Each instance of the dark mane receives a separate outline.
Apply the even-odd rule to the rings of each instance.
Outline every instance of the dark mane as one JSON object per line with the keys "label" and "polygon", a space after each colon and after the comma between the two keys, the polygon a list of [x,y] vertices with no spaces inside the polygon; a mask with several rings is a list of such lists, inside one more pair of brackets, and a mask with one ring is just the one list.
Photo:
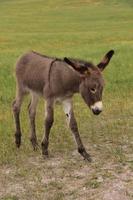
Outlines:
{"label": "dark mane", "polygon": [[[70,60],[80,65],[83,65],[83,67],[92,68],[93,70],[94,66],[92,62],[90,62],[84,60],[73,58],[69,58]],[[64,63],[64,60],[60,58],[53,57],[44,55],[35,51],[32,51],[33,53],[40,56],[45,58],[49,58],[53,59],[54,62],[57,61],[63,61]],[[51,63],[52,65],[53,63],[53,62]]]}
{"label": "dark mane", "polygon": [[67,58],[74,62],[80,65],[82,65],[89,68],[93,68],[94,66],[95,65],[91,62],[86,61],[84,60],[72,58]]}
{"label": "dark mane", "polygon": [[[78,64],[81,64],[82,66],[82,64],[87,67],[94,67],[93,63],[91,62],[89,62],[84,60],[73,58],[69,58],[70,60]],[[54,59],[55,61],[55,59],[59,61],[63,61],[63,59],[49,56],[44,55],[35,51],[32,51],[33,53],[42,57]]]}

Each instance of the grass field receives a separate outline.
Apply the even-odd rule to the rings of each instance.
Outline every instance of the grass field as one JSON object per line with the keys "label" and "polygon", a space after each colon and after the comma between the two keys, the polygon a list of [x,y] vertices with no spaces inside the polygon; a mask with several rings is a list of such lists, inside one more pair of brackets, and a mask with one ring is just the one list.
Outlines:
{"label": "grass field", "polygon": [[[0,0],[0,199],[5,200],[76,200],[118,200],[128,200],[133,199],[133,52],[133,0],[76,0],[49,0],[45,1],[41,0]],[[29,139],[29,122],[27,112],[28,96],[25,100],[22,110],[21,121],[23,134],[22,145],[18,151],[14,144],[14,122],[11,109],[11,105],[15,95],[15,87],[14,68],[17,58],[23,53],[32,49],[47,55],[61,57],[68,56],[92,61],[96,64],[100,60],[107,51],[111,49],[115,49],[115,54],[110,64],[107,68],[104,73],[106,84],[103,97],[104,111],[100,116],[96,117],[89,110],[79,95],[74,96],[74,102],[75,112],[79,126],[81,137],[87,149],[92,156],[94,162],[90,163],[83,160],[76,150],[76,146],[70,132],[66,127],[65,122],[65,118],[61,106],[56,106],[54,127],[52,128],[50,140],[50,158],[45,160],[41,156],[41,151],[33,152]],[[37,133],[40,142],[43,134],[44,108],[44,103],[41,98],[38,109],[37,116]]]}

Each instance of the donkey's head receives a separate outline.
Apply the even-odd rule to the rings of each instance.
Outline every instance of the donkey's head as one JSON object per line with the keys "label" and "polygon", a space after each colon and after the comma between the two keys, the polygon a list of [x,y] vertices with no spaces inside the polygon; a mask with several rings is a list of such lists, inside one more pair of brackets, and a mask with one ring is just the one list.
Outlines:
{"label": "donkey's head", "polygon": [[96,65],[96,66],[91,63],[86,62],[84,61],[80,61],[72,59],[64,58],[64,60],[65,62],[73,67],[73,69],[79,72],[81,79],[80,88],[79,86],[79,91],[87,105],[90,107],[94,114],[98,115],[101,111],[102,112],[103,107],[102,104],[102,95],[104,84],[103,75],[102,77],[102,72],[109,62],[114,53],[113,49],[106,54],[100,63]]}

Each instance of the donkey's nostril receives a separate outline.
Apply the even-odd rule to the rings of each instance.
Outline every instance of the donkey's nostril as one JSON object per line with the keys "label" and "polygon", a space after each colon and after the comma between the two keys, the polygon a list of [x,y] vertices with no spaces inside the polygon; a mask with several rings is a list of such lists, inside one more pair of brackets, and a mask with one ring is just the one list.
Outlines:
{"label": "donkey's nostril", "polygon": [[93,113],[96,115],[100,114],[102,111],[103,110],[96,109],[92,109]]}

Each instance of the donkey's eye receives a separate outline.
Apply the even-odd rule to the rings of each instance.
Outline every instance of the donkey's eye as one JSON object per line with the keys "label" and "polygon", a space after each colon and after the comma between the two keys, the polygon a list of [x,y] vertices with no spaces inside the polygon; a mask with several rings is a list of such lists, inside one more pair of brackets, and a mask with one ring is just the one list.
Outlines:
{"label": "donkey's eye", "polygon": [[96,93],[96,88],[90,88],[91,93],[94,93],[92,94]]}

